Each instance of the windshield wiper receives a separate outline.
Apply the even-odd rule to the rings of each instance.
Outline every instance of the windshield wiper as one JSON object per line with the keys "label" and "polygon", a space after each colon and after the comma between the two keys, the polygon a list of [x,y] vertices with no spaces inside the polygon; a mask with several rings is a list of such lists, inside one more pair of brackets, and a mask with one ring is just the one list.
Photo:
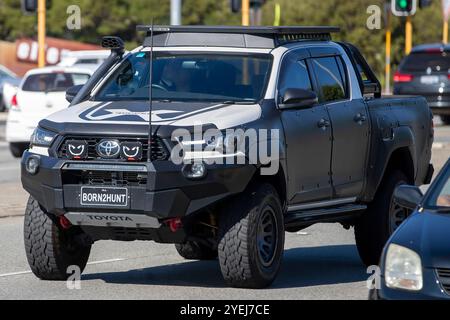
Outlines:
{"label": "windshield wiper", "polygon": [[450,208],[440,208],[438,209],[434,210],[438,213],[450,213]]}

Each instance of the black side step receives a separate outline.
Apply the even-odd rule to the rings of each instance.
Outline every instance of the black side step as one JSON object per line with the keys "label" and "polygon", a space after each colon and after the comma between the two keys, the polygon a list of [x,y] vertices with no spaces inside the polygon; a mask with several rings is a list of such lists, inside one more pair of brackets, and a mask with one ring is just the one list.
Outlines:
{"label": "black side step", "polygon": [[332,207],[309,210],[297,211],[289,212],[285,217],[285,228],[292,228],[299,227],[303,225],[310,225],[315,223],[324,222],[338,222],[353,218],[359,216],[363,211],[367,209],[366,205],[353,204],[345,205],[344,206]]}

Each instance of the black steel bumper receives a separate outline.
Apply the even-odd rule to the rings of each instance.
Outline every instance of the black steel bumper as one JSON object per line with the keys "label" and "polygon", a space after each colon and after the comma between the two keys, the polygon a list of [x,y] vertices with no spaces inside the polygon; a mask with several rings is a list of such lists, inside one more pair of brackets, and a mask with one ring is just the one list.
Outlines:
{"label": "black steel bumper", "polygon": [[[202,180],[191,180],[185,177],[182,171],[183,165],[176,165],[169,161],[156,161],[152,163],[122,163],[101,161],[97,162],[80,162],[63,160],[48,156],[36,155],[26,151],[22,157],[21,168],[21,178],[23,187],[32,196],[50,213],[57,215],[62,215],[68,212],[112,212],[143,214],[160,219],[183,217],[209,206],[229,196],[243,191],[255,173],[256,167],[252,165],[206,165],[207,173]],[[73,169],[75,163],[77,171],[85,165],[104,166],[107,170],[109,165],[122,165],[132,170],[137,167],[147,173],[147,181],[145,185],[128,187],[130,198],[129,206],[126,210],[113,207],[83,207],[80,202],[80,192],[83,185],[78,183],[66,184],[64,180],[65,171]],[[38,172],[34,175],[29,174],[24,167],[30,156],[37,157],[41,160]]]}

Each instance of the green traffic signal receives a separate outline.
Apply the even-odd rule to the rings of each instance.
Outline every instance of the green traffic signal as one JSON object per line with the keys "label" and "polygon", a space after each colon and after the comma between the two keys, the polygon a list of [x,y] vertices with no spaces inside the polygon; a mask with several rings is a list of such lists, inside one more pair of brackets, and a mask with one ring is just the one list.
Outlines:
{"label": "green traffic signal", "polygon": [[418,1],[416,0],[392,0],[392,11],[394,15],[399,16],[409,16],[414,15],[417,9],[417,5]]}
{"label": "green traffic signal", "polygon": [[403,9],[407,9],[408,7],[408,0],[397,0],[399,8]]}

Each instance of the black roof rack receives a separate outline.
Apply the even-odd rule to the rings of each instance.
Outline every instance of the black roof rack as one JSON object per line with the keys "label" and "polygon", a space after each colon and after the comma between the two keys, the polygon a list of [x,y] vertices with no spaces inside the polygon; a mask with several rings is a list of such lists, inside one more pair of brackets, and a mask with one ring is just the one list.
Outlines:
{"label": "black roof rack", "polygon": [[[259,48],[274,48],[292,42],[296,42],[304,40],[312,40],[327,41],[331,40],[331,33],[339,32],[339,27],[313,26],[290,26],[270,27],[272,26],[258,27],[226,26],[162,26],[158,25],[153,27],[154,41],[154,46],[223,46],[236,47]],[[152,27],[151,25],[138,25],[136,30],[147,32],[147,36],[144,46],[148,46],[150,42],[149,39]]]}

